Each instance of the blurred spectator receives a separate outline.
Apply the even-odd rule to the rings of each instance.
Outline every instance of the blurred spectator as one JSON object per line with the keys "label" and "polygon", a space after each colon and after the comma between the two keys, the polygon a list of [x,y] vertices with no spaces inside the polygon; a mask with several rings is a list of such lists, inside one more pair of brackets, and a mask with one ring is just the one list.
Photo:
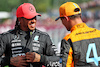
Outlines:
{"label": "blurred spectator", "polygon": [[95,16],[95,20],[100,19],[100,10],[96,10],[98,11],[95,11],[94,16]]}

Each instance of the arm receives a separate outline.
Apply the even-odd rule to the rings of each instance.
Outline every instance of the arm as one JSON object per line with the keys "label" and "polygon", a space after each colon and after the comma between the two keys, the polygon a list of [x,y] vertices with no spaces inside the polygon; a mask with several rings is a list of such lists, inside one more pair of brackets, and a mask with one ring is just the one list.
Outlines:
{"label": "arm", "polygon": [[49,36],[49,35],[44,38],[46,38],[45,41],[46,46],[45,47],[45,54],[38,54],[34,52],[27,52],[26,55],[27,62],[40,62],[44,64],[46,66],[59,66],[59,57],[57,55],[57,50],[55,46],[56,45],[53,45]]}
{"label": "arm", "polygon": [[59,58],[57,53],[58,53],[56,46],[52,43],[52,42],[49,36],[50,35],[48,35],[45,41],[47,46],[46,47],[46,54],[45,55],[41,55],[42,58],[41,58],[40,62],[44,63],[46,66],[53,66],[53,63],[55,65],[59,65],[59,61],[60,57]]}
{"label": "arm", "polygon": [[7,62],[9,59],[6,57],[2,57],[3,53],[4,55],[5,49],[6,47],[4,41],[3,43],[2,34],[0,37],[0,65],[2,65],[6,64],[5,61]]}
{"label": "arm", "polygon": [[62,67],[72,67],[73,62],[71,61],[73,60],[72,55],[72,49],[69,43],[69,42],[64,39],[61,41],[61,53],[62,63]]}

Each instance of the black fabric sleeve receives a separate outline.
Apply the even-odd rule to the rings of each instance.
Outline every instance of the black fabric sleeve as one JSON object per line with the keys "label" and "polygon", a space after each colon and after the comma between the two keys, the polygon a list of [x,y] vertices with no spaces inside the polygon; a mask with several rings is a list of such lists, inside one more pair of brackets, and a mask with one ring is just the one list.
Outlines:
{"label": "black fabric sleeve", "polygon": [[3,67],[9,64],[9,57],[6,56],[2,57],[5,52],[6,48],[7,36],[6,38],[2,35],[1,34],[0,41],[0,63],[1,67]]}
{"label": "black fabric sleeve", "polygon": [[70,46],[69,42],[64,39],[61,41],[61,53],[62,63],[62,67],[66,67],[67,60],[70,48]]}
{"label": "black fabric sleeve", "polygon": [[5,45],[3,43],[1,35],[0,36],[0,65],[2,65],[2,60],[3,60],[2,56],[5,50]]}
{"label": "black fabric sleeve", "polygon": [[58,52],[56,47],[52,42],[49,36],[49,34],[46,38],[45,43],[46,41],[46,54],[45,55],[41,55],[41,57],[42,57],[40,61],[46,65],[44,66],[56,67],[54,66],[59,66],[59,60],[60,58],[57,54]]}

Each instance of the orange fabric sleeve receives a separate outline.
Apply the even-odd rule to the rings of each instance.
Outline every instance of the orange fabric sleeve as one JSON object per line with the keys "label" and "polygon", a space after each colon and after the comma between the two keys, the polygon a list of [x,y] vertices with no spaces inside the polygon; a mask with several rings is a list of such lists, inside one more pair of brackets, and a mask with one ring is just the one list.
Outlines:
{"label": "orange fabric sleeve", "polygon": [[72,61],[73,59],[72,55],[73,53],[72,48],[70,48],[68,58],[67,60],[66,67],[74,67],[74,62]]}

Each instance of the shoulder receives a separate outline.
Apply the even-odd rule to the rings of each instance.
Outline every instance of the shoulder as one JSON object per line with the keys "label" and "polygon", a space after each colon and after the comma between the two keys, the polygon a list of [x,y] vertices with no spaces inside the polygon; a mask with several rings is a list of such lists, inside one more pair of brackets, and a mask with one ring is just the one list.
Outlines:
{"label": "shoulder", "polygon": [[41,31],[37,29],[36,28],[36,32],[40,34],[41,35],[49,36],[48,33]]}
{"label": "shoulder", "polygon": [[6,32],[2,33],[1,33],[0,37],[1,36],[5,37],[3,36],[9,36],[15,33],[15,30],[13,29]]}
{"label": "shoulder", "polygon": [[68,34],[62,39],[68,40],[70,37],[71,33],[69,34]]}
{"label": "shoulder", "polygon": [[51,42],[52,41],[53,42],[51,38],[48,33],[38,30],[36,30],[36,35],[40,36],[40,40],[42,41]]}

